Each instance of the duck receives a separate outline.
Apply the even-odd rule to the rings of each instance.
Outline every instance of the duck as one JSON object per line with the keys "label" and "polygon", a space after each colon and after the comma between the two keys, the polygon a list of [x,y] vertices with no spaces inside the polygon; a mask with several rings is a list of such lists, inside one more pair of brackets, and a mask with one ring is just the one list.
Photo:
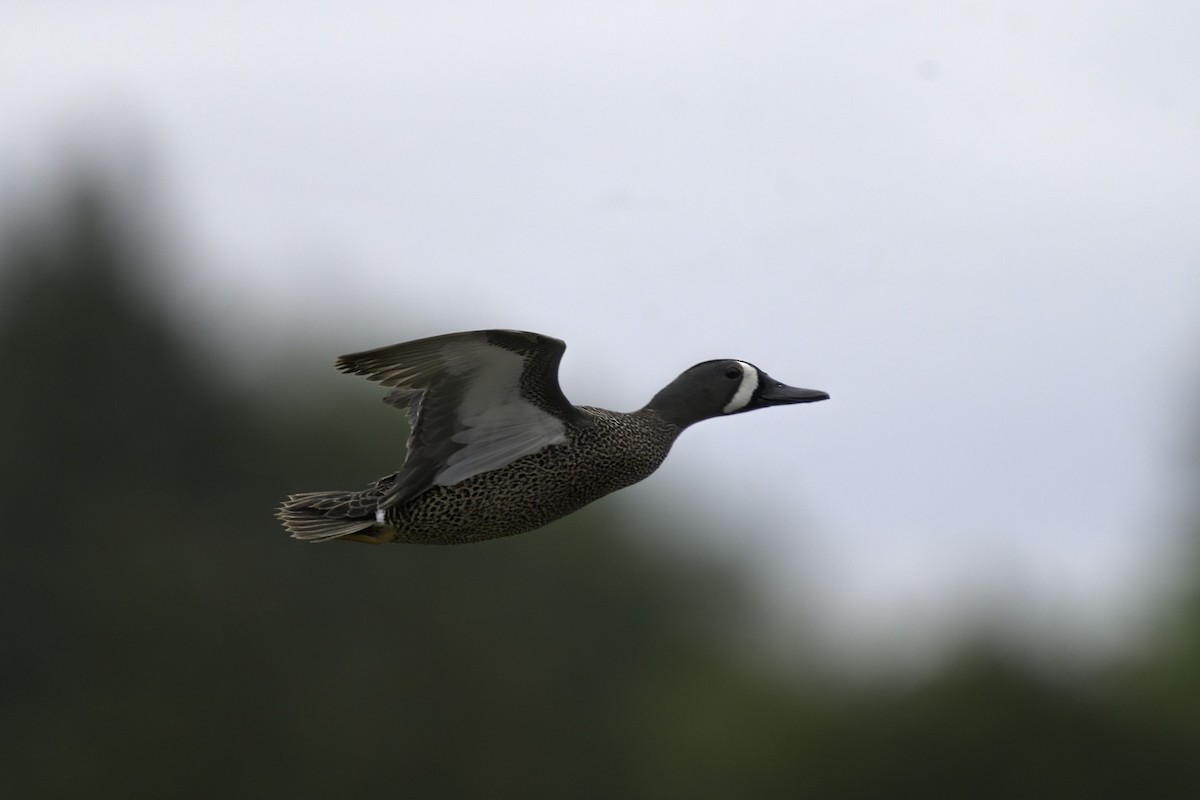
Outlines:
{"label": "duck", "polygon": [[339,371],[364,377],[389,389],[383,402],[405,412],[411,427],[401,468],[359,491],[320,491],[291,494],[276,513],[288,533],[296,539],[312,542],[336,540],[372,543],[457,544],[481,542],[535,530],[613,492],[642,480],[657,470],[681,432],[699,421],[777,406],[829,400],[828,392],[784,385],[748,361],[733,359],[708,360],[690,367],[652,397],[643,408],[629,413],[570,404],[560,387],[557,373],[566,345],[561,339],[528,331],[490,329],[440,335],[341,356],[334,362]]}

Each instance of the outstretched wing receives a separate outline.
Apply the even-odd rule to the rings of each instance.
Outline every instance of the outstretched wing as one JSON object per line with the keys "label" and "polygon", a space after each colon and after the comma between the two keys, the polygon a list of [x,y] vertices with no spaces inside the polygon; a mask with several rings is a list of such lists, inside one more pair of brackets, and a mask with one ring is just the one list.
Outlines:
{"label": "outstretched wing", "polygon": [[503,467],[516,459],[566,441],[565,424],[577,419],[580,413],[567,401],[559,386],[557,371],[566,344],[560,340],[528,331],[487,330],[443,335],[339,357],[336,367],[392,388],[384,401],[407,412],[411,426],[406,459],[381,507],[398,505],[435,485],[452,485],[478,474]]}

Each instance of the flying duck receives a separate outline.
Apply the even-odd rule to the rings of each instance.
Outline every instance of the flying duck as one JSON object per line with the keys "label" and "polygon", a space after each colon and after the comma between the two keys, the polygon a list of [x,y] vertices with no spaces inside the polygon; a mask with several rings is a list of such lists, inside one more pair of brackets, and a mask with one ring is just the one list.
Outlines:
{"label": "flying duck", "polygon": [[539,528],[605,495],[644,479],[659,467],[679,433],[697,421],[773,406],[827,400],[827,392],[786,386],[748,362],[730,359],[708,360],[691,367],[655,395],[643,409],[627,413],[571,404],[560,389],[557,372],[566,343],[553,337],[516,330],[483,330],[442,335],[342,356],[335,363],[340,371],[360,375],[391,389],[383,401],[406,412],[411,430],[402,468],[360,491],[325,491],[290,495],[276,514],[294,538],[310,541],[342,540],[378,543],[462,544],[509,536]]}

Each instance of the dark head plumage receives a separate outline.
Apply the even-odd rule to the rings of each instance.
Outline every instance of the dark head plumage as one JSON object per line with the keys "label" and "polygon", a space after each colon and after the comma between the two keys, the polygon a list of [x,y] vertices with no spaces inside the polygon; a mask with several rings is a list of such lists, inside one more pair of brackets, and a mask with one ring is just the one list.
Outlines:
{"label": "dark head plumage", "polygon": [[732,359],[718,359],[699,363],[685,371],[658,393],[647,406],[671,422],[683,428],[705,419],[778,405],[815,402],[829,399],[828,392],[792,387],[780,382],[749,362]]}

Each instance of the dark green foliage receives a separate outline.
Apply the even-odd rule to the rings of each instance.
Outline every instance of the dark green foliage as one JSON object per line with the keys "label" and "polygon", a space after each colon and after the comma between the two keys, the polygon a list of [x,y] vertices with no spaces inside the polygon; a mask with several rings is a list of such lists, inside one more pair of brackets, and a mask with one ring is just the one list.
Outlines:
{"label": "dark green foliage", "polygon": [[359,406],[342,415],[320,396],[280,396],[277,406],[241,395],[223,375],[208,370],[138,281],[156,267],[155,254],[135,248],[103,191],[85,182],[37,232],[8,234],[0,265],[0,538],[0,632],[4,641],[0,665],[0,785],[10,797],[154,797],[771,798],[1103,798],[1200,796],[1200,720],[1172,708],[1197,708],[1196,647],[1171,660],[1159,692],[1142,692],[1140,684],[1056,685],[997,656],[968,659],[911,693],[831,694],[776,683],[749,670],[724,632],[749,622],[744,597],[721,570],[671,561],[632,543],[636,531],[609,501],[536,534],[459,548],[301,544],[286,538],[271,513],[285,492],[343,485],[384,473],[394,457],[378,440],[380,424],[401,425],[394,410],[363,422]]}

